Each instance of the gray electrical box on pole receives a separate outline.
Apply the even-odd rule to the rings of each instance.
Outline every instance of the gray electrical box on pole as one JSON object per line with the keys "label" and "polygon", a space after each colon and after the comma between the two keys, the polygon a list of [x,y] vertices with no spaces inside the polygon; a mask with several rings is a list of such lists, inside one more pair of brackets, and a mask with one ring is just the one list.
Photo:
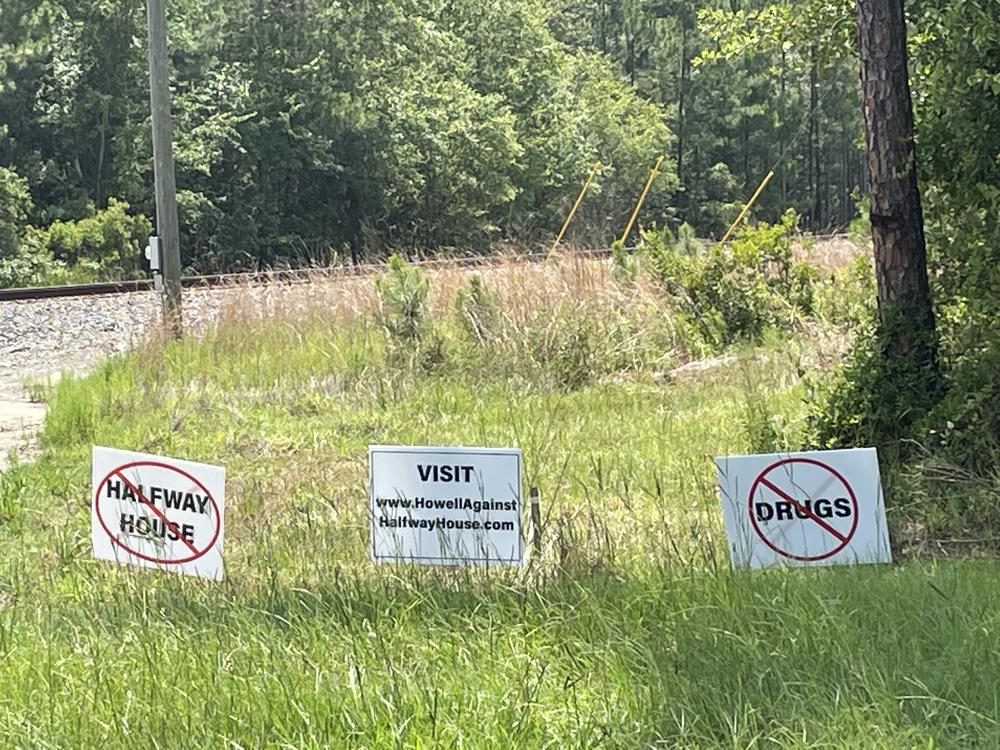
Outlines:
{"label": "gray electrical box on pole", "polygon": [[165,328],[177,337],[182,333],[181,299],[181,276],[178,221],[172,140],[168,66],[165,27],[166,21],[165,0],[147,0],[150,79],[150,92],[156,209],[156,229],[159,248],[159,262],[162,279],[163,318]]}

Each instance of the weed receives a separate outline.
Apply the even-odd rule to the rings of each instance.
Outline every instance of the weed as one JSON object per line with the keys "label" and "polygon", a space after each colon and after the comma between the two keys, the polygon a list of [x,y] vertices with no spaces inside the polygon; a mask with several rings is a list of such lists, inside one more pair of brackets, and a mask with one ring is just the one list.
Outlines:
{"label": "weed", "polygon": [[459,321],[469,337],[483,344],[490,342],[496,334],[500,319],[500,305],[498,295],[486,287],[480,275],[474,274],[470,276],[468,288],[459,290],[455,300],[455,306]]}
{"label": "weed", "polygon": [[[895,568],[728,573],[711,456],[773,447],[794,448],[806,408],[796,349],[814,345],[811,336],[794,345],[778,327],[764,329],[760,345],[693,378],[666,377],[687,346],[668,305],[641,272],[627,289],[614,282],[605,264],[564,262],[484,272],[478,309],[497,305],[486,347],[474,344],[454,316],[456,295],[472,287],[459,271],[426,276],[427,289],[399,262],[375,290],[358,280],[320,288],[305,309],[276,291],[266,304],[240,297],[203,338],[166,341],[117,357],[86,378],[65,377],[51,392],[41,458],[0,476],[0,565],[0,739],[9,747],[273,747],[306,748],[679,747],[993,747],[999,743],[996,631],[1000,626],[996,566],[983,562],[914,562]],[[522,570],[460,570],[371,565],[369,558],[366,446],[371,443],[522,446],[529,480],[542,491],[543,550]],[[227,466],[226,581],[220,585],[88,559],[91,440]],[[446,367],[398,366],[391,357],[401,342],[430,348],[434,335],[440,340]]]}
{"label": "weed", "polygon": [[429,283],[425,274],[419,269],[408,264],[401,255],[392,255],[389,259],[386,272],[375,280],[375,286],[378,293],[380,322],[390,337],[404,344],[411,344],[420,340],[426,332],[427,320],[425,307],[429,290]]}

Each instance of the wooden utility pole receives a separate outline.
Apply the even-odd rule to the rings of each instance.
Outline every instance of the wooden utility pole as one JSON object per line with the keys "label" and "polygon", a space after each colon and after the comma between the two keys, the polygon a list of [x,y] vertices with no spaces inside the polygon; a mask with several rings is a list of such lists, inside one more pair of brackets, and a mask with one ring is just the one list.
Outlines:
{"label": "wooden utility pole", "polygon": [[925,369],[933,378],[938,369],[934,317],[930,300],[922,210],[917,178],[913,114],[908,78],[906,25],[903,0],[857,0],[857,18],[861,65],[861,78],[871,225],[877,281],[879,311],[883,332],[886,337],[886,353],[890,358],[907,359],[917,368]]}
{"label": "wooden utility pole", "polygon": [[160,258],[163,280],[162,300],[164,327],[178,338],[182,331],[181,298],[181,268],[179,248],[179,232],[172,142],[168,63],[165,28],[166,24],[165,0],[147,0],[151,111],[156,210],[156,231],[159,238]]}

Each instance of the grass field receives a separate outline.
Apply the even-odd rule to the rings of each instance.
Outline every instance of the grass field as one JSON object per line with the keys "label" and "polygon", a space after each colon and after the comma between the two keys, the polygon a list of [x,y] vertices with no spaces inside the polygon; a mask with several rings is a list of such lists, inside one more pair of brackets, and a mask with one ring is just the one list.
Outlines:
{"label": "grass field", "polygon": [[[485,280],[498,291],[501,316],[488,343],[453,320],[450,312],[465,276],[445,271],[433,278],[428,314],[437,326],[417,343],[399,344],[375,324],[379,303],[367,281],[340,284],[299,304],[277,297],[235,305],[217,329],[179,343],[152,343],[82,379],[66,378],[48,393],[50,407],[39,460],[0,476],[0,745],[21,748],[507,748],[990,748],[1000,746],[1000,607],[996,564],[915,560],[893,567],[735,574],[729,571],[711,456],[797,445],[807,407],[801,373],[825,369],[838,340],[817,326],[699,365],[680,367],[696,355],[652,291],[619,288],[600,267],[569,266],[507,270]],[[524,450],[527,482],[541,489],[544,519],[543,549],[521,570],[447,570],[369,563],[366,448],[369,443],[517,446]],[[220,585],[90,560],[89,461],[92,444],[159,453],[227,466],[226,580]]]}

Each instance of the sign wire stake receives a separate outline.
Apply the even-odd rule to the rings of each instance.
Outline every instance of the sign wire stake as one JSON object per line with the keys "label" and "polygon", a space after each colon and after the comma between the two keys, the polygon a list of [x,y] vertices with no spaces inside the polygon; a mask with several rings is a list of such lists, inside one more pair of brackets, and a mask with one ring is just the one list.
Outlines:
{"label": "sign wire stake", "polygon": [[601,161],[597,161],[594,165],[584,185],[562,227],[550,249],[547,255],[552,255],[560,244],[585,196],[590,188],[595,176],[602,167]]}
{"label": "sign wire stake", "polygon": [[541,555],[542,537],[539,491],[537,487],[532,486],[529,490],[530,516],[532,532],[532,546],[533,552],[537,555]]}

